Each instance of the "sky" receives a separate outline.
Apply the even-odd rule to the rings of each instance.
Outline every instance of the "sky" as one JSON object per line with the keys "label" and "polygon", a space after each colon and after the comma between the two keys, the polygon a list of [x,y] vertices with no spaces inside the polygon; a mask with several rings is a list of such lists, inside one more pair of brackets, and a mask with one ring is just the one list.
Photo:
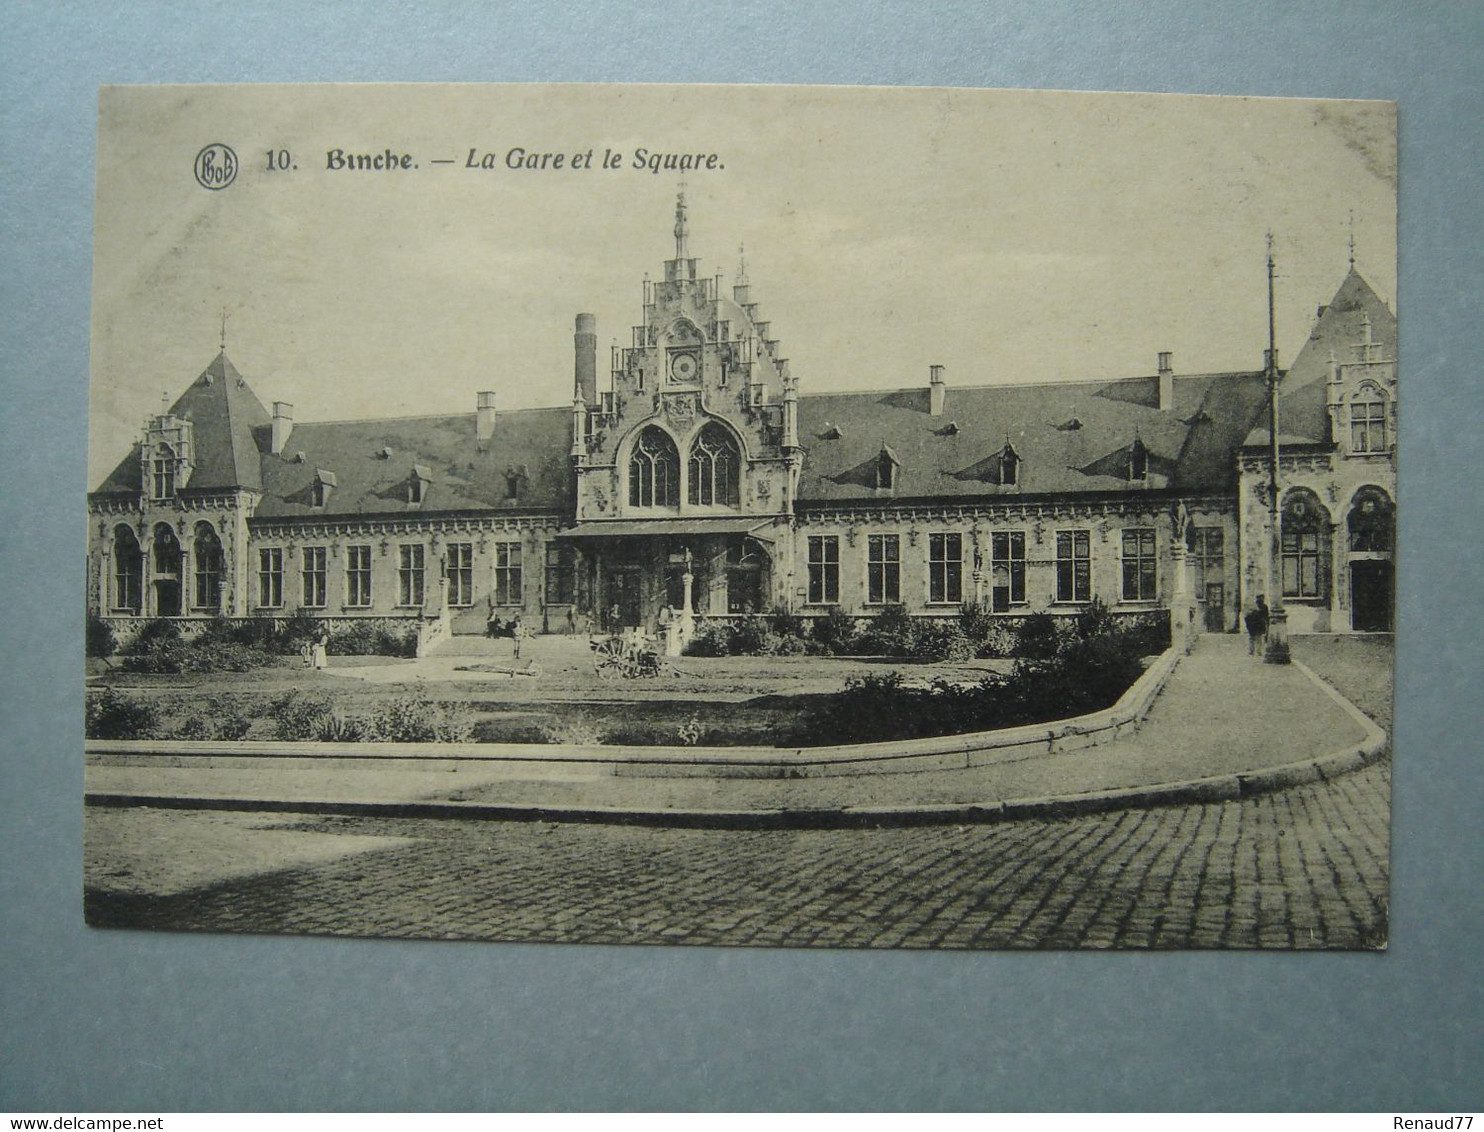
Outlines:
{"label": "sky", "polygon": [[[97,483],[128,450],[146,416],[176,398],[218,353],[225,311],[227,353],[263,402],[290,401],[298,421],[473,411],[477,391],[494,389],[501,409],[571,403],[573,316],[596,314],[602,372],[608,343],[627,344],[640,315],[642,281],[672,256],[676,184],[687,183],[691,255],[731,285],[745,244],[747,277],[804,393],[925,385],[929,364],[943,364],[949,385],[1106,380],[1154,372],[1156,352],[1170,350],[1178,373],[1260,368],[1267,336],[1266,233],[1274,233],[1279,357],[1290,362],[1347,270],[1352,236],[1358,269],[1396,309],[1396,107],[1384,102],[894,88],[397,84],[393,85],[112,87],[101,91],[96,175],[90,412],[90,482]],[[197,152],[210,143],[230,145],[240,160],[235,181],[207,191],[192,175]],[[416,169],[351,171],[326,168],[330,150],[409,156]],[[638,152],[715,155],[715,167],[682,174],[633,167]],[[513,148],[566,155],[562,169],[507,169]],[[495,169],[466,168],[469,150],[494,156]],[[269,169],[269,153],[287,150],[289,169]],[[623,154],[618,168],[599,169],[605,150]],[[566,167],[591,150],[593,168]]]}

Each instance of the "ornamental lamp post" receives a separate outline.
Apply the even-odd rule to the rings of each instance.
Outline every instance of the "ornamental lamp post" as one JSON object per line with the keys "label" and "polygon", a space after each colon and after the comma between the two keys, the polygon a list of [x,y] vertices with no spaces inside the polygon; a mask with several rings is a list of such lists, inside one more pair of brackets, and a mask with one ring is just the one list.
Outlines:
{"label": "ornamental lamp post", "polygon": [[1280,459],[1278,422],[1279,416],[1278,392],[1279,374],[1275,327],[1273,238],[1270,231],[1267,238],[1267,274],[1269,346],[1266,352],[1266,364],[1269,405],[1269,468],[1270,568],[1269,621],[1263,660],[1271,664],[1288,664],[1290,660],[1287,615],[1283,602],[1284,587],[1280,519],[1279,465]]}

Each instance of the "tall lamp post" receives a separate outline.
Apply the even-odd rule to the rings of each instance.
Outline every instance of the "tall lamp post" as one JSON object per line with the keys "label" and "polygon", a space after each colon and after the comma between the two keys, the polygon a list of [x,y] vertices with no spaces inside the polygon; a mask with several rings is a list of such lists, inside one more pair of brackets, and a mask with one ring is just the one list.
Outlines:
{"label": "tall lamp post", "polygon": [[1275,319],[1273,238],[1270,231],[1267,238],[1267,275],[1269,342],[1266,360],[1267,382],[1269,402],[1269,469],[1270,567],[1269,622],[1264,655],[1265,663],[1286,664],[1290,662],[1287,615],[1283,600],[1284,582],[1282,568],[1279,477],[1279,374],[1275,327]]}

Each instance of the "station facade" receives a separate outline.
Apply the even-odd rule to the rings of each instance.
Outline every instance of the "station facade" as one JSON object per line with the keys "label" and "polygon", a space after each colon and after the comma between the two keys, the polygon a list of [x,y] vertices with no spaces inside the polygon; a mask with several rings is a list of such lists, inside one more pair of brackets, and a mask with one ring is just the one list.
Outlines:
{"label": "station facade", "polygon": [[674,216],[675,254],[642,293],[642,319],[600,372],[594,316],[576,315],[571,404],[501,412],[494,392],[478,392],[468,415],[295,423],[291,404],[263,405],[223,350],[171,406],[148,419],[134,448],[89,497],[89,607],[126,635],[146,619],[311,615],[339,623],[366,618],[427,626],[428,634],[481,631],[492,612],[547,631],[656,625],[668,615],[726,617],[780,609],[817,616],[838,608],[863,618],[899,603],[918,616],[952,616],[971,601],[1010,617],[1036,611],[1073,615],[1097,599],[1118,612],[1167,608],[1176,594],[1191,594],[1207,631],[1232,631],[1258,595],[1282,592],[1293,632],[1389,631],[1391,626],[1395,505],[1396,321],[1353,264],[1332,301],[1318,309],[1310,337],[1279,383],[1279,555],[1272,554],[1268,373],[1183,373],[1161,352],[1154,372],[1108,383],[959,384],[930,364],[921,382],[898,390],[813,394],[803,391],[742,271],[729,287],[692,258],[684,197]]}

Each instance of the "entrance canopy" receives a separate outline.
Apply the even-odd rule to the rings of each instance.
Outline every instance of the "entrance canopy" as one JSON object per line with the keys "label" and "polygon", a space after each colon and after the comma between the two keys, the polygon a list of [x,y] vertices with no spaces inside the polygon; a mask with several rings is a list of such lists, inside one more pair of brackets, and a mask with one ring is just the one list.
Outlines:
{"label": "entrance canopy", "polygon": [[615,537],[673,536],[693,537],[711,535],[746,534],[763,541],[771,541],[757,532],[770,525],[773,519],[724,517],[720,518],[650,519],[634,521],[599,521],[580,523],[574,527],[557,533],[557,538],[592,538]]}

